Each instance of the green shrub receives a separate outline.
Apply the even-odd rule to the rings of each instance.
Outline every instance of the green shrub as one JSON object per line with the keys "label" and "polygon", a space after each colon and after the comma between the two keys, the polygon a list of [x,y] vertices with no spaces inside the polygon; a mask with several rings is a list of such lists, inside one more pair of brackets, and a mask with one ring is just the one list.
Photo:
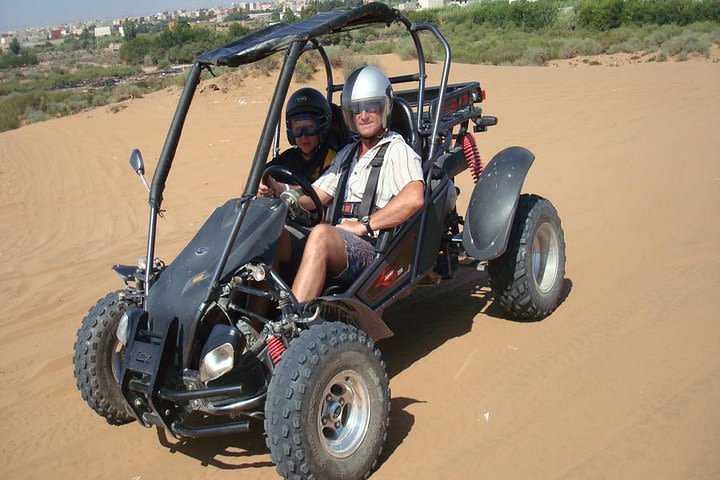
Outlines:
{"label": "green shrub", "polygon": [[588,37],[584,38],[578,38],[574,37],[566,39],[563,48],[561,56],[564,58],[572,58],[579,55],[583,55],[583,56],[600,54],[604,52],[604,47],[597,40]]}
{"label": "green shrub", "polygon": [[578,14],[578,22],[582,26],[598,30],[609,30],[623,25],[668,24],[687,25],[694,22],[703,21],[720,22],[720,0],[700,0],[694,1],[678,0],[588,0],[581,5]]}
{"label": "green shrub", "polygon": [[281,58],[279,54],[274,54],[258,61],[248,65],[245,68],[253,74],[257,75],[258,73],[269,77],[271,73],[281,67]]}
{"label": "green shrub", "polygon": [[29,123],[35,123],[44,121],[48,119],[47,115],[43,112],[39,110],[30,110],[26,115]]}
{"label": "green shrub", "polygon": [[142,89],[138,85],[128,84],[124,84],[115,88],[112,92],[110,97],[110,101],[114,103],[124,101],[130,99],[137,98],[141,98],[143,94]]}
{"label": "green shrub", "polygon": [[358,55],[346,58],[342,68],[343,72],[343,78],[345,79],[355,70],[359,68],[367,65],[371,65],[380,68],[379,63],[374,59]]}
{"label": "green shrub", "polygon": [[618,44],[612,45],[608,48],[607,53],[617,53],[619,52],[630,53],[643,50],[645,47],[645,43],[639,38],[634,36]]}
{"label": "green shrub", "polygon": [[310,51],[301,55],[296,65],[293,78],[296,83],[305,83],[312,79],[317,70],[321,62],[318,52]]}
{"label": "green shrub", "polygon": [[146,35],[140,35],[123,44],[120,49],[120,57],[125,63],[138,64],[144,63],[145,58],[153,48],[153,43],[152,38]]}
{"label": "green shrub", "polygon": [[342,67],[344,60],[350,56],[348,49],[342,46],[330,46],[325,49],[331,66],[333,69]]}
{"label": "green shrub", "polygon": [[381,41],[377,42],[372,42],[368,44],[364,45],[363,52],[368,55],[376,55],[392,53],[394,50],[395,45],[391,42],[387,41]]}
{"label": "green shrub", "polygon": [[38,59],[36,55],[26,51],[21,51],[17,56],[11,53],[5,54],[0,54],[0,69],[18,67],[38,64]]}
{"label": "green shrub", "polygon": [[520,57],[513,62],[516,65],[527,65],[540,66],[546,64],[550,57],[546,49],[539,47],[529,47],[524,51]]}
{"label": "green shrub", "polygon": [[663,43],[661,48],[663,52],[669,56],[683,56],[686,60],[689,53],[699,53],[705,56],[709,56],[710,45],[710,41],[702,37],[707,37],[707,35],[688,33],[683,34],[669,39]]}
{"label": "green shrub", "polygon": [[417,51],[415,46],[412,41],[408,39],[404,39],[397,43],[394,50],[403,60],[417,59]]}

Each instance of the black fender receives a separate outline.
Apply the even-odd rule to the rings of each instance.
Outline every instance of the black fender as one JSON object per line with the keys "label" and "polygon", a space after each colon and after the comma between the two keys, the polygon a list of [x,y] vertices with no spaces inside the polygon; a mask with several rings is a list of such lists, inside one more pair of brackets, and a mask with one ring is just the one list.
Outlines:
{"label": "black fender", "polygon": [[504,149],[493,157],[474,187],[465,217],[462,241],[467,254],[478,260],[487,260],[498,257],[505,251],[521,189],[527,174],[535,158],[533,153],[522,147],[515,146]]}
{"label": "black fender", "polygon": [[319,306],[323,315],[329,315],[334,320],[339,320],[348,323],[365,332],[373,341],[378,341],[393,336],[393,332],[388,327],[379,314],[358,300],[352,297],[338,296],[327,295],[317,298],[310,307]]}

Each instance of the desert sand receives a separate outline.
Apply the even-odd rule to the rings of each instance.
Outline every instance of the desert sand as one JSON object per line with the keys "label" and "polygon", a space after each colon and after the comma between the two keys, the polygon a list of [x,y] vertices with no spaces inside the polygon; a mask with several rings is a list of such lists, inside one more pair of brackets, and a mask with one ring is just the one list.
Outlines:
{"label": "desert sand", "polygon": [[[376,479],[556,479],[720,479],[720,265],[718,209],[720,205],[720,64],[707,62],[625,64],[618,66],[495,67],[453,64],[451,81],[480,80],[488,95],[483,112],[499,117],[499,125],[476,137],[485,162],[506,146],[522,144],[537,155],[523,190],[550,198],[561,215],[567,246],[566,299],[552,315],[536,324],[505,320],[494,305],[484,273],[466,271],[435,289],[425,289],[387,310],[385,317],[396,336],[380,344],[391,378],[392,400],[391,425]],[[71,368],[75,334],[89,306],[123,284],[109,268],[114,263],[134,263],[146,248],[147,194],[127,163],[131,149],[139,146],[152,175],[180,93],[176,87],[129,101],[115,114],[108,107],[0,133],[0,479],[252,479],[277,477],[260,431],[237,437],[178,442],[134,423],[113,428],[88,408],[76,388]],[[247,78],[239,85],[211,77],[193,102],[165,195],[166,217],[159,222],[157,255],[170,262],[214,208],[242,191],[275,78]],[[415,64],[381,56],[380,61],[389,74],[411,73]],[[473,183],[468,172],[459,177],[461,214],[465,211]]]}

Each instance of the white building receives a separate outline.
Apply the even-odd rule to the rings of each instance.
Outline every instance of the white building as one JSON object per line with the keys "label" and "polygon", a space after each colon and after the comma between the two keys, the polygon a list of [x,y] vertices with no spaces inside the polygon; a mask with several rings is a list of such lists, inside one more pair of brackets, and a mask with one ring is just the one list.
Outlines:
{"label": "white building", "polygon": [[418,6],[416,2],[412,1],[411,2],[407,2],[399,4],[397,7],[398,10],[403,11],[416,11]]}
{"label": "white building", "polygon": [[419,0],[419,5],[421,10],[424,9],[433,9],[442,8],[444,4],[444,0]]}
{"label": "white building", "polygon": [[2,34],[2,36],[0,36],[0,51],[4,51],[9,50],[10,46],[10,44],[15,37],[14,35],[6,34]]}
{"label": "white building", "polygon": [[94,29],[94,33],[95,37],[98,37],[109,36],[112,34],[110,26],[104,26],[102,27],[97,27]]}

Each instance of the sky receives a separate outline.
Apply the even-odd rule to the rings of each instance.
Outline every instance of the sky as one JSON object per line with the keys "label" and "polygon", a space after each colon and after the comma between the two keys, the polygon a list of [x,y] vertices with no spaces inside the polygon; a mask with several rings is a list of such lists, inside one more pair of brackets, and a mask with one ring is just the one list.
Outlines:
{"label": "sky", "polygon": [[[7,31],[20,29],[33,26],[44,27],[87,20],[106,19],[123,17],[148,15],[162,11],[178,9],[191,10],[217,6],[230,5],[233,0],[84,0],[0,0],[0,31]],[[234,0],[236,3],[245,3],[240,0]]]}

